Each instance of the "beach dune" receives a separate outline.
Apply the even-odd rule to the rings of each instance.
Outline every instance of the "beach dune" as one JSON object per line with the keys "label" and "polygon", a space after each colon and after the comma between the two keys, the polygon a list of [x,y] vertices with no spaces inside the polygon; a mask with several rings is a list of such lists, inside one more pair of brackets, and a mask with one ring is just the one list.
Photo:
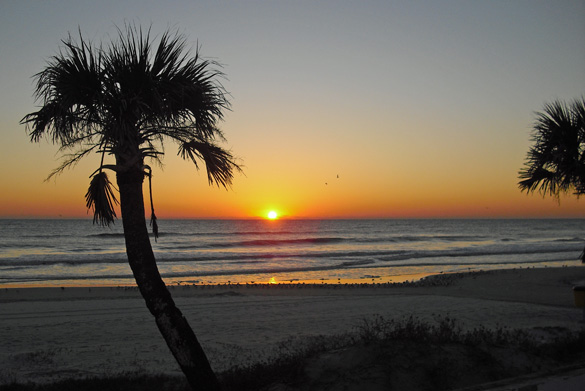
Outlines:
{"label": "beach dune", "polygon": [[[204,347],[215,370],[220,371],[236,365],[246,365],[278,354],[280,344],[287,340],[289,344],[315,335],[330,335],[351,331],[364,320],[378,314],[386,319],[399,319],[412,316],[431,322],[439,316],[447,316],[457,320],[465,328],[501,326],[533,330],[545,334],[546,330],[560,328],[575,330],[582,328],[583,311],[574,305],[572,286],[585,284],[585,268],[577,267],[518,269],[437,276],[419,284],[399,285],[343,285],[181,286],[171,288],[173,295]],[[65,378],[108,375],[132,371],[175,374],[180,373],[136,289],[112,287],[80,288],[42,288],[4,289],[0,291],[0,384],[15,381],[45,382]]]}

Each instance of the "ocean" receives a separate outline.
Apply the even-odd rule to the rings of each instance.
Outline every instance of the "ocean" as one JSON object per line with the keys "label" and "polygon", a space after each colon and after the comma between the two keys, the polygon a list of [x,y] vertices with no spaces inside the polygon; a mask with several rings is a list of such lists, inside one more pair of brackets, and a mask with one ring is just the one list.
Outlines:
{"label": "ocean", "polygon": [[[407,280],[421,274],[511,268],[546,267],[582,264],[577,260],[584,247],[585,219],[429,219],[333,220],[159,220],[160,236],[156,242],[151,238],[160,271],[167,283],[181,284],[318,282],[323,283],[366,282],[381,282]],[[108,228],[93,225],[89,219],[0,219],[0,287],[19,286],[68,286],[133,285],[134,281],[127,262],[121,221]]]}

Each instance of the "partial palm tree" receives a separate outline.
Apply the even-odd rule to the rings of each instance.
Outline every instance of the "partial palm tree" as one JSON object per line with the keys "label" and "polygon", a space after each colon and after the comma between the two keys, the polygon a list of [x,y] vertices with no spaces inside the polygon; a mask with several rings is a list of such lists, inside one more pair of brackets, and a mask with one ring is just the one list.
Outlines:
{"label": "partial palm tree", "polygon": [[[573,193],[578,197],[585,194],[585,98],[583,97],[569,103],[557,100],[544,106],[543,111],[537,112],[532,135],[534,144],[528,152],[524,168],[520,170],[519,175],[520,181],[518,185],[521,190],[530,193],[539,190],[543,196],[549,195],[558,199],[561,193]],[[585,250],[581,255],[581,260],[585,262]]]}
{"label": "partial palm tree", "polygon": [[[21,122],[25,124],[32,141],[37,142],[46,137],[59,145],[66,159],[50,176],[61,172],[92,152],[101,154],[101,162],[92,176],[86,196],[87,207],[93,210],[95,224],[110,225],[116,217],[115,207],[119,203],[129,264],[139,289],[162,335],[193,389],[218,390],[219,383],[190,325],[175,304],[159,272],[151,246],[145,215],[143,184],[145,178],[151,179],[151,168],[146,163],[147,159],[157,161],[163,156],[163,141],[177,142],[180,156],[193,162],[197,168],[202,161],[206,166],[208,182],[226,188],[231,184],[234,173],[241,170],[232,154],[217,144],[225,139],[217,126],[229,104],[225,90],[217,79],[223,76],[217,63],[199,58],[198,50],[193,56],[187,49],[185,37],[177,33],[165,32],[155,45],[149,30],[145,32],[139,27],[127,24],[108,45],[96,46],[84,39],[80,31],[77,41],[69,35],[59,53],[51,58],[44,69],[36,75],[36,100],[41,102],[40,109],[25,116]],[[158,232],[152,199],[152,191],[149,185],[151,222],[156,239]],[[106,174],[106,169],[115,172],[120,200],[116,199],[116,190]],[[113,162],[106,164],[107,157],[113,157]]]}

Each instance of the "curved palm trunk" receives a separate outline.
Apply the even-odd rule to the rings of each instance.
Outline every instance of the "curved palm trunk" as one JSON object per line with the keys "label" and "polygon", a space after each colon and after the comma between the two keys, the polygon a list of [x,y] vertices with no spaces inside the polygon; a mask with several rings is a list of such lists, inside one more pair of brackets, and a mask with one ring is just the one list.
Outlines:
{"label": "curved palm trunk", "polygon": [[119,188],[121,210],[128,260],[137,284],[149,310],[155,318],[158,328],[186,377],[193,390],[220,390],[219,383],[213,372],[205,354],[189,324],[175,304],[158,270],[150,242],[146,224],[142,187],[144,176],[141,170],[133,170],[129,172],[116,174]]}

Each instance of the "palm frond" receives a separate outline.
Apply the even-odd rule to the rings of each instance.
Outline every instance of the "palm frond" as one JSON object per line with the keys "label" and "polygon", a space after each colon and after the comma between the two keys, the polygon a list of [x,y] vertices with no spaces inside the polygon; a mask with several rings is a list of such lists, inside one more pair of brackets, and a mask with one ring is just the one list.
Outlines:
{"label": "palm frond", "polygon": [[185,49],[185,38],[178,35],[172,35],[167,32],[162,37],[152,60],[151,77],[155,93],[149,97],[150,115],[145,122],[150,124],[152,128],[182,128],[190,132],[190,138],[197,137],[219,137],[216,124],[223,119],[223,109],[229,109],[230,105],[226,97],[227,93],[221,84],[217,80],[225,75],[218,69],[222,66],[215,61],[201,59],[198,48],[194,55],[188,59],[189,51]]}
{"label": "palm frond", "polygon": [[529,193],[539,190],[544,195],[558,196],[559,190],[559,184],[555,175],[553,172],[549,171],[542,167],[537,167],[532,169],[527,169],[520,171],[519,176],[522,180],[518,184],[520,189]]}
{"label": "palm frond", "polygon": [[46,179],[48,181],[53,177],[60,174],[65,170],[69,168],[73,167],[84,157],[98,147],[96,144],[95,146],[91,146],[76,153],[64,155],[64,159],[60,166],[53,170],[50,174]]}
{"label": "palm frond", "polygon": [[92,50],[91,44],[85,41],[80,33],[79,42],[74,41],[71,35],[63,41],[64,49],[57,55],[52,57],[45,69],[36,75],[36,86],[35,95],[36,99],[42,101],[42,106],[39,111],[26,115],[20,122],[26,125],[32,141],[39,141],[45,134],[49,135],[54,143],[68,143],[101,122],[100,111],[96,109],[96,102],[100,102],[102,89],[101,52]]}
{"label": "palm frond", "polygon": [[115,219],[117,217],[113,206],[118,204],[118,201],[115,195],[112,184],[109,180],[106,173],[102,171],[100,171],[93,176],[86,194],[86,205],[88,209],[92,209],[94,215],[93,222],[103,226],[109,226]]}
{"label": "palm frond", "polygon": [[205,162],[209,185],[214,183],[218,186],[222,186],[226,188],[231,185],[233,178],[234,171],[241,171],[241,167],[236,163],[232,154],[220,147],[210,142],[193,140],[179,145],[179,155],[184,159],[191,159],[198,169],[198,160]]}
{"label": "palm frond", "polygon": [[522,191],[533,192],[538,189],[543,195],[550,195],[558,197],[560,193],[573,191],[578,195],[585,193],[585,99],[580,99],[568,104],[561,101],[556,101],[545,105],[542,112],[537,112],[532,137],[534,144],[527,154],[524,168],[518,172],[521,180],[518,185]]}
{"label": "palm frond", "polygon": [[[116,217],[114,207],[117,202],[112,184],[103,172],[103,155],[113,155],[117,161],[114,170],[118,171],[132,166],[143,167],[145,157],[160,162],[164,152],[164,141],[171,139],[179,144],[179,155],[192,160],[197,168],[200,161],[205,163],[209,184],[226,187],[232,183],[234,172],[242,170],[230,153],[214,143],[225,139],[217,124],[223,120],[224,110],[230,110],[229,94],[218,79],[226,78],[219,63],[200,57],[198,45],[193,55],[189,52],[184,35],[166,31],[157,42],[152,40],[150,28],[146,30],[128,23],[107,46],[95,45],[81,36],[74,38],[69,34],[58,54],[50,58],[44,70],[36,75],[35,99],[40,102],[40,109],[21,118],[31,139],[36,142],[45,137],[60,145],[60,153],[74,151],[64,155],[65,160],[51,175],[55,175],[76,164],[91,151],[102,153],[102,162],[99,173],[93,175],[86,197],[87,207],[94,210],[94,222],[107,225]],[[153,225],[156,231],[156,217],[152,207]]]}
{"label": "palm frond", "polygon": [[154,238],[155,236],[155,241],[157,240],[159,235],[157,219],[154,209],[154,205],[152,191],[152,171],[150,167],[149,166],[145,166],[146,175],[148,176],[149,184],[149,192],[151,211],[151,217],[150,224],[153,230]]}

